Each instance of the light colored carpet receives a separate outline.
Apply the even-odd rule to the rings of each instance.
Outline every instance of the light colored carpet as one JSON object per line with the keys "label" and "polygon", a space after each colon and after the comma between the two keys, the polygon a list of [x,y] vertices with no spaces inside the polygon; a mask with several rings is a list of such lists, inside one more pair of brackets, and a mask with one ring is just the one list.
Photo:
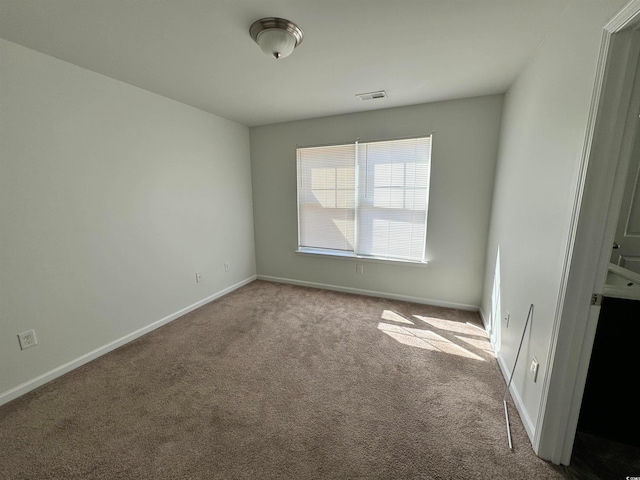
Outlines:
{"label": "light colored carpet", "polygon": [[0,408],[0,479],[495,479],[563,479],[560,469],[535,457],[513,405],[510,409],[515,450],[508,450],[502,402],[505,386],[477,313],[256,281],[68,374]]}

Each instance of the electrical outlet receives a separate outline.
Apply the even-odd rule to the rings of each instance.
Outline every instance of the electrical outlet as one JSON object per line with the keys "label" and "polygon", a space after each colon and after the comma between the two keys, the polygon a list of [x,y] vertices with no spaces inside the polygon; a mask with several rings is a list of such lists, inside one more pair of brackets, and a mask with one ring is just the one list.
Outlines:
{"label": "electrical outlet", "polygon": [[359,274],[363,274],[364,270],[364,265],[362,264],[356,264],[356,273]]}
{"label": "electrical outlet", "polygon": [[506,313],[505,322],[505,328],[508,328],[509,326],[510,317],[510,313],[508,312]]}
{"label": "electrical outlet", "polygon": [[37,345],[37,340],[34,329],[32,329],[17,335],[21,350],[25,350],[25,349]]}
{"label": "electrical outlet", "polygon": [[196,272],[196,282],[198,283],[202,282],[203,277],[201,272]]}
{"label": "electrical outlet", "polygon": [[531,374],[534,384],[537,380],[537,376],[539,367],[539,363],[535,357],[533,357],[532,360],[529,371],[530,375]]}
{"label": "electrical outlet", "polygon": [[224,263],[224,270],[225,272],[229,272],[230,268],[228,263]]}

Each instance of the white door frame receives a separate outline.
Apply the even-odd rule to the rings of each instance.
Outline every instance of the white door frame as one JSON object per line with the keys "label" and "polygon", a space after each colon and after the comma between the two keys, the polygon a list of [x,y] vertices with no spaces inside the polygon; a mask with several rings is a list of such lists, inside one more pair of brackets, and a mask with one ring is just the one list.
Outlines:
{"label": "white door frame", "polygon": [[622,197],[620,182],[624,183],[629,162],[625,154],[625,128],[628,118],[632,83],[639,51],[630,31],[640,23],[640,0],[631,0],[604,28],[580,169],[578,187],[574,205],[558,303],[555,316],[549,357],[550,373],[545,376],[538,420],[533,446],[538,455],[555,463],[569,464],[570,460],[600,307],[590,305],[592,293],[602,291]]}

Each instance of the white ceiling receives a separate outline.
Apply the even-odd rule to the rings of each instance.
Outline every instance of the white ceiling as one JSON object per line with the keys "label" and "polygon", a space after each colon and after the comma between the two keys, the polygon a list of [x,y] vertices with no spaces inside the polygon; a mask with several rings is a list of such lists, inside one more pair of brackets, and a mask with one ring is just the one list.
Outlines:
{"label": "white ceiling", "polygon": [[[249,126],[504,92],[551,28],[559,26],[559,17],[570,0],[0,0],[0,37],[72,63]],[[248,34],[249,27],[256,19],[274,15],[296,22],[304,32],[304,40],[289,58],[277,60],[264,55]],[[354,94],[385,89],[389,98],[363,102]]]}

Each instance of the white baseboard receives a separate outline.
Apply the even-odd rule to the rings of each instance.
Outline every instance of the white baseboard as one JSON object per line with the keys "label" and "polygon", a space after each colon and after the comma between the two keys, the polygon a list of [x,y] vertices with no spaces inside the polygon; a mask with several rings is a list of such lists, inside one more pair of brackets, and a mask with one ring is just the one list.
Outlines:
{"label": "white baseboard", "polygon": [[425,298],[382,292],[347,287],[292,279],[259,275],[256,277],[260,280],[315,288],[376,297],[398,300],[449,308],[472,311],[479,311],[479,306],[442,301]]}
{"label": "white baseboard", "polygon": [[[535,431],[535,427],[525,408],[519,392],[515,385],[512,382],[510,389],[510,394],[516,407],[532,446],[534,445]],[[508,382],[510,374],[510,370],[506,367],[504,359],[499,351],[496,355],[498,364],[505,379],[505,387]]]}
{"label": "white baseboard", "polygon": [[[515,385],[512,382],[510,389],[510,394],[512,398],[530,441],[533,447],[535,435],[535,427],[524,406],[521,395]],[[508,383],[511,372],[507,367],[501,352],[496,349],[496,346],[492,341],[491,345],[497,360],[500,369],[504,379],[505,379],[505,388]],[[488,335],[491,341],[491,337],[488,327],[488,323],[485,312],[480,307],[479,312]]]}
{"label": "white baseboard", "polygon": [[203,299],[176,312],[137,330],[68,362],[53,369],[4,392],[0,393],[0,406],[27,393],[32,390],[81,366],[111,351],[144,335],[202,306],[227,294],[255,280],[258,277],[254,275]]}

